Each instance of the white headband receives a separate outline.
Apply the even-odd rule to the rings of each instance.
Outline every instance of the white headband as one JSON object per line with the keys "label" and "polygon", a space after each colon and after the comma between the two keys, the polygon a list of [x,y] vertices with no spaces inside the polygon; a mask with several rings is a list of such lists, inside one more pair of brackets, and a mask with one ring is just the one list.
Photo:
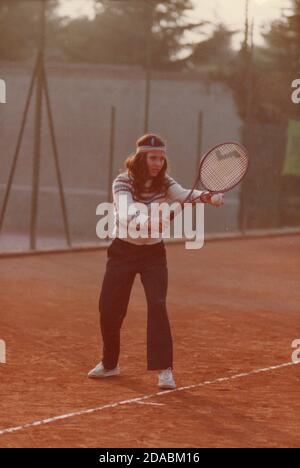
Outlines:
{"label": "white headband", "polygon": [[137,152],[142,152],[140,151],[147,152],[152,150],[153,151],[161,151],[166,152],[166,146],[155,147],[151,146],[137,146]]}

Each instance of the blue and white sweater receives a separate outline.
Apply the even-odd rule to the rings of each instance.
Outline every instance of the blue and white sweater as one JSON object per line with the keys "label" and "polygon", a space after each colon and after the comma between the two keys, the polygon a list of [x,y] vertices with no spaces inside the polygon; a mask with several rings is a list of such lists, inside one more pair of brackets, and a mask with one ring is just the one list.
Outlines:
{"label": "blue and white sweater", "polygon": [[[125,217],[123,212],[121,217],[118,209],[120,198],[125,196],[128,208],[137,203],[142,203],[147,206],[150,213],[151,203],[161,203],[165,202],[170,204],[174,202],[183,203],[190,192],[190,189],[185,189],[169,175],[166,175],[165,191],[158,192],[152,189],[152,180],[150,179],[146,182],[142,193],[136,198],[133,188],[133,182],[127,171],[117,176],[113,183],[114,217],[114,230],[113,237],[118,237],[120,225],[126,226],[135,216],[129,216],[127,211]],[[157,243],[161,241],[161,236],[158,238],[140,238],[134,239],[129,236],[126,238],[121,238],[126,241],[138,245],[148,245]],[[203,192],[198,190],[194,190],[192,199],[199,197]],[[146,216],[144,220],[145,222],[147,217]]]}

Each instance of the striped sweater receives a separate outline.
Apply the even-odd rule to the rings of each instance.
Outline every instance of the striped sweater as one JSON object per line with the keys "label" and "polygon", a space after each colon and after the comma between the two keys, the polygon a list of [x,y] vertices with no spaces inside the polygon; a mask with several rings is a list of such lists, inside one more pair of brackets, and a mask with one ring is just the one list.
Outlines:
{"label": "striped sweater", "polygon": [[[114,230],[113,237],[118,237],[118,232],[120,225],[127,226],[134,216],[130,216],[126,213],[125,219],[123,214],[120,218],[119,207],[120,196],[125,196],[128,208],[135,203],[143,203],[150,210],[152,203],[161,203],[166,202],[170,204],[174,202],[184,202],[190,191],[190,189],[185,189],[169,175],[166,175],[166,182],[165,186],[166,190],[158,192],[151,188],[152,180],[150,179],[146,182],[142,193],[141,193],[137,199],[133,190],[133,182],[127,171],[117,176],[113,183],[114,216]],[[157,243],[161,241],[161,236],[158,238],[150,238],[152,237],[134,239],[128,236],[128,237],[122,240],[138,245],[147,245]],[[193,199],[199,197],[203,191],[194,190],[193,195]]]}

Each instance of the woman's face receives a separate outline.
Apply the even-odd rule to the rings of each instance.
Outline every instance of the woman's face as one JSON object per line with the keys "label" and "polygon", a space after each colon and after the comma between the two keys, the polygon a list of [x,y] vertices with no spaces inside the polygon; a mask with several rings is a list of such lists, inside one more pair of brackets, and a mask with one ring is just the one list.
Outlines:
{"label": "woman's face", "polygon": [[163,153],[162,152],[158,153],[151,152],[147,154],[147,164],[150,177],[156,177],[159,173],[161,170],[163,166],[165,161],[165,157]]}

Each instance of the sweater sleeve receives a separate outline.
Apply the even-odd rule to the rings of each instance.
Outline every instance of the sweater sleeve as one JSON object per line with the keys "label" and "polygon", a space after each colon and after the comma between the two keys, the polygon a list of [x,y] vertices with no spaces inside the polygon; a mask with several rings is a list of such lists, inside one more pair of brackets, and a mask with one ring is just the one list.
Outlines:
{"label": "sweater sleeve", "polygon": [[[185,201],[191,190],[192,189],[186,189],[182,187],[179,183],[172,178],[168,176],[167,185],[167,193],[168,199],[172,202],[176,201],[182,203]],[[204,191],[194,190],[190,201],[192,201],[197,198],[196,202],[200,202],[201,204],[200,196],[203,192]]]}

